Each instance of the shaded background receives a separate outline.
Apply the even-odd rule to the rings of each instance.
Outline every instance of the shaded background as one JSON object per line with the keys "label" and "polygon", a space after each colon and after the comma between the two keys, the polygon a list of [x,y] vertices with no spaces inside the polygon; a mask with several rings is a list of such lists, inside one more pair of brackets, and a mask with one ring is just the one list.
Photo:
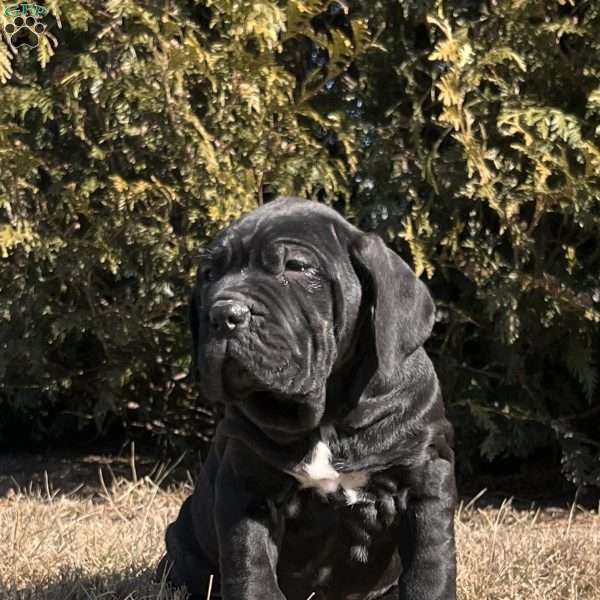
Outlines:
{"label": "shaded background", "polygon": [[600,6],[593,0],[472,0],[343,2],[314,0],[203,1],[51,0],[36,49],[0,41],[0,343],[0,446],[9,450],[97,448],[130,439],[164,453],[204,449],[214,423],[211,409],[198,404],[196,384],[190,381],[187,301],[197,260],[207,239],[233,219],[280,194],[300,195],[328,203],[361,228],[380,233],[429,285],[438,305],[437,325],[427,347],[440,376],[451,420],[456,427],[459,477],[464,490],[474,481],[510,476],[510,486],[539,484],[549,494],[600,484],[600,405],[597,368],[600,328]]}

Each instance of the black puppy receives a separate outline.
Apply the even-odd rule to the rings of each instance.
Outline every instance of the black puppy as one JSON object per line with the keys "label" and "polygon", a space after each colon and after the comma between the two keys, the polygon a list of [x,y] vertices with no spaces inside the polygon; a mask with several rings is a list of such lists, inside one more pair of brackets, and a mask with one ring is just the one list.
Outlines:
{"label": "black puppy", "polygon": [[400,257],[388,248],[379,237],[362,233],[325,205],[294,198],[280,198],[243,217],[216,237],[201,263],[190,310],[195,359],[205,399],[224,404],[224,415],[193,492],[166,533],[167,553],[159,567],[176,586],[185,585],[195,598],[205,598],[210,574],[214,575],[213,596],[231,600],[362,600],[370,599],[445,600],[455,599],[455,554],[453,525],[455,490],[451,427],[446,419],[437,377],[422,345],[430,335],[434,320],[434,305],[426,287]]}

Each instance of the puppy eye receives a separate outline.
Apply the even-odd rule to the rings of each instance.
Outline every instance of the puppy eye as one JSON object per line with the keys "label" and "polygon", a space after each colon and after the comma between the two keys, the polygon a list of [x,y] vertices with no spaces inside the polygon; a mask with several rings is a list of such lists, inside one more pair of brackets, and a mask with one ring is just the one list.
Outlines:
{"label": "puppy eye", "polygon": [[311,266],[308,262],[298,259],[288,259],[285,264],[285,271],[292,271],[303,272],[311,268]]}

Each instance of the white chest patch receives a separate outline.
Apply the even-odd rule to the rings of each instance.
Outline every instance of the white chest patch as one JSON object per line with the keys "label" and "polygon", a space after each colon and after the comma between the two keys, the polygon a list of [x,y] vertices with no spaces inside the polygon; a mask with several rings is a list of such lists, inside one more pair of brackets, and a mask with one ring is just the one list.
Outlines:
{"label": "white chest patch", "polygon": [[325,442],[319,441],[314,447],[309,460],[299,464],[290,474],[298,480],[302,488],[314,488],[323,496],[334,493],[341,487],[346,498],[347,504],[353,504],[360,499],[360,489],[366,485],[369,479],[368,473],[362,472],[340,473],[332,466],[331,461],[332,456],[331,451]]}

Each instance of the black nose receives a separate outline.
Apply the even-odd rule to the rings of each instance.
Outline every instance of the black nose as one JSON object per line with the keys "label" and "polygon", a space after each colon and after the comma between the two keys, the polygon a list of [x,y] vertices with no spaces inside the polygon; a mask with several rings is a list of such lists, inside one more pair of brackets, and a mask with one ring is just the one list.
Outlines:
{"label": "black nose", "polygon": [[214,303],[211,308],[209,314],[210,325],[212,330],[218,333],[225,334],[230,333],[237,329],[247,326],[250,318],[250,312],[249,307],[241,303],[231,300],[221,300]]}

